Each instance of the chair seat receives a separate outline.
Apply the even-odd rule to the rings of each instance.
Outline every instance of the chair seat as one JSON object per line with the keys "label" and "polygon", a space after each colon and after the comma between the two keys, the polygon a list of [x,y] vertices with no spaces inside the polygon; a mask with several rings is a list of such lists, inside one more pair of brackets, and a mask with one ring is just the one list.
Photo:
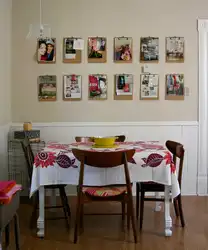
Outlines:
{"label": "chair seat", "polygon": [[159,192],[164,192],[165,187],[163,186],[165,185],[161,184],[150,181],[151,182],[139,182],[140,188],[143,189],[143,190],[149,192],[147,191],[152,192],[156,191]]}
{"label": "chair seat", "polygon": [[45,185],[44,188],[47,189],[57,189],[61,187],[65,187],[68,185],[62,184],[57,184],[55,185]]}
{"label": "chair seat", "polygon": [[108,197],[117,196],[123,194],[127,192],[127,190],[126,186],[112,186],[98,187],[94,187],[84,186],[82,190],[83,192],[83,193],[87,194],[91,196],[102,197]]}

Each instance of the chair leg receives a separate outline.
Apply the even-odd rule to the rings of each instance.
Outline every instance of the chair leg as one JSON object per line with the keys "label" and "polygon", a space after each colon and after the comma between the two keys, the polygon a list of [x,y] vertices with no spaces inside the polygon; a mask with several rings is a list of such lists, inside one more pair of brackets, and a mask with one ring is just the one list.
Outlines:
{"label": "chair leg", "polygon": [[139,213],[139,206],[140,192],[140,185],[137,181],[136,186],[136,218],[138,221]]}
{"label": "chair leg", "polygon": [[82,231],[83,231],[84,227],[84,204],[81,204],[80,215],[80,227],[81,231],[80,229],[80,235]]}
{"label": "chair leg", "polygon": [[129,203],[128,201],[129,205],[129,212],[131,219],[132,226],[134,238],[135,243],[137,243],[137,233],[135,219],[133,204],[133,198],[131,193],[129,196]]}
{"label": "chair leg", "polygon": [[70,207],[68,201],[68,199],[66,193],[65,188],[63,188],[63,196],[65,201],[67,212],[69,217],[71,217],[71,212]]}
{"label": "chair leg", "polygon": [[75,220],[74,235],[74,244],[76,244],[78,239],[78,230],[80,226],[81,208],[81,204],[82,206],[81,202],[81,198],[80,195],[82,195],[78,193],[77,202],[76,216]]}
{"label": "chair leg", "polygon": [[121,203],[122,211],[122,221],[126,220],[125,219],[125,202],[122,201]]}
{"label": "chair leg", "polygon": [[179,217],[179,211],[178,207],[177,198],[175,198],[173,202],[174,202],[174,208],[176,217]]}
{"label": "chair leg", "polygon": [[127,228],[129,231],[130,227],[130,210],[129,201],[128,199],[127,206]]}
{"label": "chair leg", "polygon": [[66,223],[66,226],[68,230],[70,227],[68,219],[66,206],[65,202],[64,193],[64,188],[60,187],[59,190],[60,196],[62,203],[64,214],[65,219]]}
{"label": "chair leg", "polygon": [[144,200],[145,194],[144,190],[141,190],[141,194],[140,207],[140,230],[142,230],[143,223],[143,219],[144,207]]}
{"label": "chair leg", "polygon": [[37,220],[37,212],[39,201],[38,193],[37,195],[36,193],[33,199],[33,209],[32,214],[30,220],[30,229],[33,229],[35,224]]}
{"label": "chair leg", "polygon": [[15,237],[16,250],[20,250],[20,246],[19,233],[19,221],[17,213],[14,215],[14,223]]}
{"label": "chair leg", "polygon": [[185,223],[183,213],[182,205],[181,194],[179,194],[178,198],[177,196],[178,204],[179,211],[181,223],[182,228],[183,227],[185,227]]}
{"label": "chair leg", "polygon": [[8,247],[10,243],[10,225],[8,224],[5,228],[5,241],[6,247]]}

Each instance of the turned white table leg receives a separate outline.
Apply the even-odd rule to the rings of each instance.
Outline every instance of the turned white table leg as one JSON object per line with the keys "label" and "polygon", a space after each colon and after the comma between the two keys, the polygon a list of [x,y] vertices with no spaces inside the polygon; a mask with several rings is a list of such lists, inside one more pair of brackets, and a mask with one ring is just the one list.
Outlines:
{"label": "turned white table leg", "polygon": [[[161,202],[160,201],[156,201],[155,210],[157,212],[161,211]],[[155,192],[155,198],[161,198],[160,193],[159,192]]]}
{"label": "turned white table leg", "polygon": [[170,215],[170,202],[171,204],[170,195],[170,191],[171,187],[166,185],[165,186],[165,214],[164,212],[165,218],[165,236],[172,236],[172,219]]}
{"label": "turned white table leg", "polygon": [[45,232],[44,231],[44,227],[45,223],[44,219],[45,213],[45,193],[44,186],[41,186],[39,189],[39,216],[37,222],[37,230],[38,228],[37,236],[40,237],[44,237]]}

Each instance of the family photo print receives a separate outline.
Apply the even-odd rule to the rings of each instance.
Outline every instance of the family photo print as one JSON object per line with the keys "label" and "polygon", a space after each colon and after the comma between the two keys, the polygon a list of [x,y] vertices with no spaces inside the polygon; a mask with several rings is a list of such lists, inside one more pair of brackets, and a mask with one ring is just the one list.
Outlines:
{"label": "family photo print", "polygon": [[55,63],[56,59],[56,39],[54,38],[44,38],[46,39],[40,38],[37,42],[37,59],[38,63],[42,63],[44,64],[51,63]]}

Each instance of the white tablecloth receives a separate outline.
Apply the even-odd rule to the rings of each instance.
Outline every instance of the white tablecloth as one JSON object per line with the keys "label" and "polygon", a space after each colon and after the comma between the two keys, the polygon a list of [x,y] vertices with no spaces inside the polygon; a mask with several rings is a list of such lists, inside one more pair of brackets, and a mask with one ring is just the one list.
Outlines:
{"label": "white tablecloth", "polygon": [[[174,199],[180,192],[175,166],[172,161],[172,156],[166,148],[158,142],[146,142],[141,141],[137,142],[130,142],[120,143],[117,148],[105,149],[94,149],[91,144],[80,143],[66,144],[51,142],[43,150],[36,155],[34,164],[30,194],[32,196],[36,190],[38,190],[40,186],[58,184],[62,184],[77,185],[78,183],[80,162],[74,157],[71,150],[73,147],[88,150],[123,150],[127,148],[135,148],[136,152],[129,166],[130,177],[132,182],[145,181],[152,181],[171,186],[172,196]],[[113,168],[109,168],[103,169],[85,166],[84,179],[84,185],[101,186],[113,184],[125,184],[124,168],[120,166]]]}

